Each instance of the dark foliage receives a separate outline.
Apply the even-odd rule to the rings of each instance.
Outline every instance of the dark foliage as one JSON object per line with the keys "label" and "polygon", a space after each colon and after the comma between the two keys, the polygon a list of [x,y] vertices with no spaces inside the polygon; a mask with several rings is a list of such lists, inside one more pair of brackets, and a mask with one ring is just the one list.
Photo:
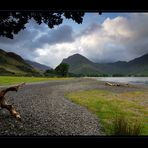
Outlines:
{"label": "dark foliage", "polygon": [[64,18],[68,19],[72,19],[74,21],[79,24],[82,23],[84,14],[84,12],[76,11],[71,11],[73,12],[67,11],[63,12],[45,11],[33,11],[35,12],[29,11],[19,11],[21,12],[13,11],[1,11],[0,14],[0,36],[6,37],[12,39],[13,39],[15,33],[16,35],[20,30],[25,29],[25,25],[30,19],[34,19],[36,22],[36,23],[40,25],[42,23],[43,23],[47,24],[49,28],[53,28],[56,25],[58,25],[62,23]]}
{"label": "dark foliage", "polygon": [[52,77],[56,76],[56,73],[54,69],[49,69],[44,72],[44,76],[48,76]]}
{"label": "dark foliage", "polygon": [[62,63],[56,67],[55,70],[56,74],[62,76],[67,76],[68,74],[69,65],[65,63]]}

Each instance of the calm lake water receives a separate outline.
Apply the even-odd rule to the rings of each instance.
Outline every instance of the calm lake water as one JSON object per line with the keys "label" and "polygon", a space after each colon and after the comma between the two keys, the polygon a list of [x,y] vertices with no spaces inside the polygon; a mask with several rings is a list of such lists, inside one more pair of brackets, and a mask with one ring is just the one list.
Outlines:
{"label": "calm lake water", "polygon": [[94,76],[94,79],[101,80],[101,81],[114,82],[118,82],[121,83],[119,82],[123,83],[138,84],[143,84],[148,85],[148,77],[97,77],[95,78]]}

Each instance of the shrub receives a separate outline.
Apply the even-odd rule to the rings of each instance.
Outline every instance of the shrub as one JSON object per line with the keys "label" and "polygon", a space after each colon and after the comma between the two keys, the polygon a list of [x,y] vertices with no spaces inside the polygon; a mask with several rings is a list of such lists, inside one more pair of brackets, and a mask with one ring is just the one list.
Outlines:
{"label": "shrub", "polygon": [[135,135],[140,135],[140,134],[142,130],[142,126],[141,122],[140,122],[136,120],[131,123],[130,121],[123,116],[118,116],[118,117],[116,116],[112,123],[113,123],[112,126],[113,126],[112,129],[113,135],[118,135],[116,136],[121,135],[125,136],[130,135],[132,135],[137,136]]}

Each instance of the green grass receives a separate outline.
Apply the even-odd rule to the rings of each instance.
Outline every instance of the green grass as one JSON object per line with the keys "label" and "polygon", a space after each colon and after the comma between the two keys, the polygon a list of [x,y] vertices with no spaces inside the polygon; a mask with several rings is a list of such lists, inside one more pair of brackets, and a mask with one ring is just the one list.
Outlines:
{"label": "green grass", "polygon": [[112,135],[113,131],[113,120],[118,116],[125,116],[128,121],[130,125],[134,122],[138,122],[137,121],[141,123],[143,128],[141,132],[141,135],[148,135],[148,117],[147,119],[148,113],[148,101],[147,103],[148,96],[148,92],[146,91],[138,91],[122,93],[115,93],[110,91],[102,90],[87,90],[89,91],[84,91],[74,92],[66,94],[66,97],[74,102],[86,107],[89,110],[97,115],[103,127],[104,131],[107,135]]}
{"label": "green grass", "polygon": [[24,82],[28,83],[31,82],[39,82],[46,81],[61,80],[68,80],[73,78],[56,78],[58,77],[52,78],[38,77],[20,77],[6,76],[0,76],[0,86],[5,85],[9,85],[16,84]]}
{"label": "green grass", "polygon": [[115,135],[121,136],[126,135],[126,136],[133,135],[137,136],[140,135],[143,127],[141,122],[137,121],[135,121],[131,123],[128,121],[128,117],[127,119],[126,117],[122,115],[123,116],[116,116],[118,117],[114,118],[113,123],[112,121],[113,127],[112,134]]}

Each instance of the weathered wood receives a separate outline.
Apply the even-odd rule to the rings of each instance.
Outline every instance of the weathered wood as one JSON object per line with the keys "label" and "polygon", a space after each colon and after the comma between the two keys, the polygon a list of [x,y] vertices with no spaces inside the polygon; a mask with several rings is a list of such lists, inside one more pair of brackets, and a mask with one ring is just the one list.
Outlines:
{"label": "weathered wood", "polygon": [[129,84],[123,84],[115,83],[107,82],[104,84],[111,86],[125,86],[129,87]]}
{"label": "weathered wood", "polygon": [[122,86],[120,84],[110,83],[111,82],[107,82],[104,84],[111,86]]}
{"label": "weathered wood", "polygon": [[109,82],[107,82],[104,84],[111,86],[113,86],[113,84]]}
{"label": "weathered wood", "polygon": [[5,94],[10,91],[16,91],[17,92],[19,88],[20,90],[21,86],[22,88],[24,84],[25,86],[25,83],[23,83],[16,86],[13,86],[2,90],[0,93],[0,107],[3,108],[7,109],[10,113],[10,114],[16,118],[17,120],[21,121],[21,116],[20,115],[16,110],[14,106],[8,104],[5,99]]}

